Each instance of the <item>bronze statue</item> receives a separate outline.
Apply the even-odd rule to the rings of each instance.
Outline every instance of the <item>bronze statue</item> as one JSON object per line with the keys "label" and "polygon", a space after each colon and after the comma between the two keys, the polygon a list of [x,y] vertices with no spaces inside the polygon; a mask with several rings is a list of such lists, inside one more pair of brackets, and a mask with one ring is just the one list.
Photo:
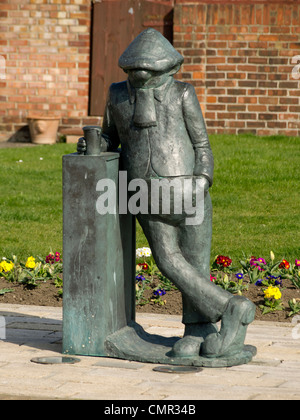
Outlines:
{"label": "bronze statue", "polygon": [[[127,81],[112,84],[109,91],[102,129],[102,151],[116,151],[121,143],[121,159],[122,169],[127,171],[128,180],[139,178],[147,181],[157,178],[190,178],[204,189],[204,217],[201,224],[189,225],[185,223],[186,214],[139,214],[137,217],[151,248],[156,263],[161,272],[175,284],[182,293],[183,303],[183,322],[185,326],[184,337],[173,345],[172,356],[182,358],[192,358],[198,356],[209,358],[225,357],[243,351],[247,326],[254,320],[255,308],[254,303],[243,297],[233,295],[210,282],[210,251],[212,231],[212,207],[209,189],[213,181],[213,157],[202,113],[194,88],[191,84],[176,81],[173,76],[180,68],[183,58],[159,32],[153,29],[147,29],[132,42],[119,59],[119,65],[128,76]],[[86,149],[85,139],[81,138],[78,143],[78,153],[84,153]],[[215,324],[221,319],[221,327],[219,332]]]}

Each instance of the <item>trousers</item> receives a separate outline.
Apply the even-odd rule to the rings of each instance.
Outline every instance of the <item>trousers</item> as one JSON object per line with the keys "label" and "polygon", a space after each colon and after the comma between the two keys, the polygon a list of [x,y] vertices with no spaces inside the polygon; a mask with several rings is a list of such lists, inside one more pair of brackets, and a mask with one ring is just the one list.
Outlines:
{"label": "trousers", "polygon": [[231,294],[210,281],[210,256],[212,232],[212,204],[208,191],[204,199],[204,217],[202,223],[198,225],[187,225],[184,219],[174,222],[172,214],[163,216],[139,214],[137,217],[150,246],[155,261],[159,269],[165,277],[172,281],[182,294],[183,306],[183,323],[214,323],[220,320],[233,294]]}

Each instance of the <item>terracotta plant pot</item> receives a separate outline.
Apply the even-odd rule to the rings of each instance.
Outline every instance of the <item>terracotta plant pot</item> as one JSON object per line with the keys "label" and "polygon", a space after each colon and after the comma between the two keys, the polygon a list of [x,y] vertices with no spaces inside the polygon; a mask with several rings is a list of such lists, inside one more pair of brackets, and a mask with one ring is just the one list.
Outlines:
{"label": "terracotta plant pot", "polygon": [[60,118],[59,117],[41,116],[29,116],[27,119],[28,121],[32,143],[39,144],[52,144],[56,143],[58,126]]}

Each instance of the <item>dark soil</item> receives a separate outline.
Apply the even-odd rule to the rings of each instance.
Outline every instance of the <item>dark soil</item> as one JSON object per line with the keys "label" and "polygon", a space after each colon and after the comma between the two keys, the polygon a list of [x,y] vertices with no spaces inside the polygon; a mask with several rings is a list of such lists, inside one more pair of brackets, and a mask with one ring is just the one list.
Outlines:
{"label": "dark soil", "polygon": [[[296,298],[300,299],[300,290],[295,287],[290,280],[284,280],[281,290],[282,296],[283,310],[270,313],[263,315],[259,306],[264,303],[264,295],[263,290],[267,287],[259,287],[254,284],[244,283],[248,285],[248,290],[242,292],[242,295],[251,300],[257,306],[255,319],[258,320],[280,322],[291,322],[292,318],[287,315],[291,312],[288,302],[291,299]],[[161,305],[151,302],[141,306],[137,306],[137,312],[141,312],[182,315],[182,306],[181,293],[177,290],[167,291],[162,298],[165,301],[165,305]],[[146,290],[145,295],[146,298],[150,298],[152,294],[152,290]]]}
{"label": "dark soil", "polygon": [[20,304],[25,305],[50,306],[58,307],[62,306],[62,299],[58,293],[59,289],[54,285],[54,282],[49,281],[45,282],[41,282],[35,287],[19,283],[15,283],[9,282],[2,278],[0,278],[0,289],[13,289],[13,291],[0,296],[0,303]]}
{"label": "dark soil", "polygon": [[[0,290],[7,288],[14,291],[0,295],[0,303],[6,303],[28,305],[49,306],[62,307],[62,297],[58,294],[59,289],[49,279],[46,283],[41,283],[36,287],[19,284],[11,283],[0,277]],[[283,310],[263,315],[259,305],[264,303],[262,287],[255,286],[254,284],[249,284],[249,290],[243,292],[243,295],[254,302],[257,306],[256,315],[257,320],[280,322],[291,322],[292,317],[288,317],[290,310],[288,303],[289,299],[300,298],[300,289],[298,289],[288,280],[284,280],[283,285],[281,289],[282,295]],[[140,312],[163,314],[178,315],[182,315],[182,308],[181,293],[177,290],[169,290],[162,298],[164,305],[158,303],[150,302],[144,305],[137,305],[136,310]],[[153,289],[150,288],[143,293],[146,300],[151,300]],[[157,284],[154,280],[153,287]]]}

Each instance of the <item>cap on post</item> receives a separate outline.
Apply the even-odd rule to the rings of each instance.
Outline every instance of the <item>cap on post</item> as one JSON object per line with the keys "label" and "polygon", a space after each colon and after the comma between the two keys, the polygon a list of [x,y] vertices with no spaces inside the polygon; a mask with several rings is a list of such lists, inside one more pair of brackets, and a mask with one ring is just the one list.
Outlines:
{"label": "cap on post", "polygon": [[138,69],[143,69],[162,72],[169,70],[177,65],[181,65],[184,60],[181,54],[177,52],[169,41],[159,32],[153,28],[149,28],[142,32],[134,39],[121,56],[119,60],[119,65],[123,70]]}

